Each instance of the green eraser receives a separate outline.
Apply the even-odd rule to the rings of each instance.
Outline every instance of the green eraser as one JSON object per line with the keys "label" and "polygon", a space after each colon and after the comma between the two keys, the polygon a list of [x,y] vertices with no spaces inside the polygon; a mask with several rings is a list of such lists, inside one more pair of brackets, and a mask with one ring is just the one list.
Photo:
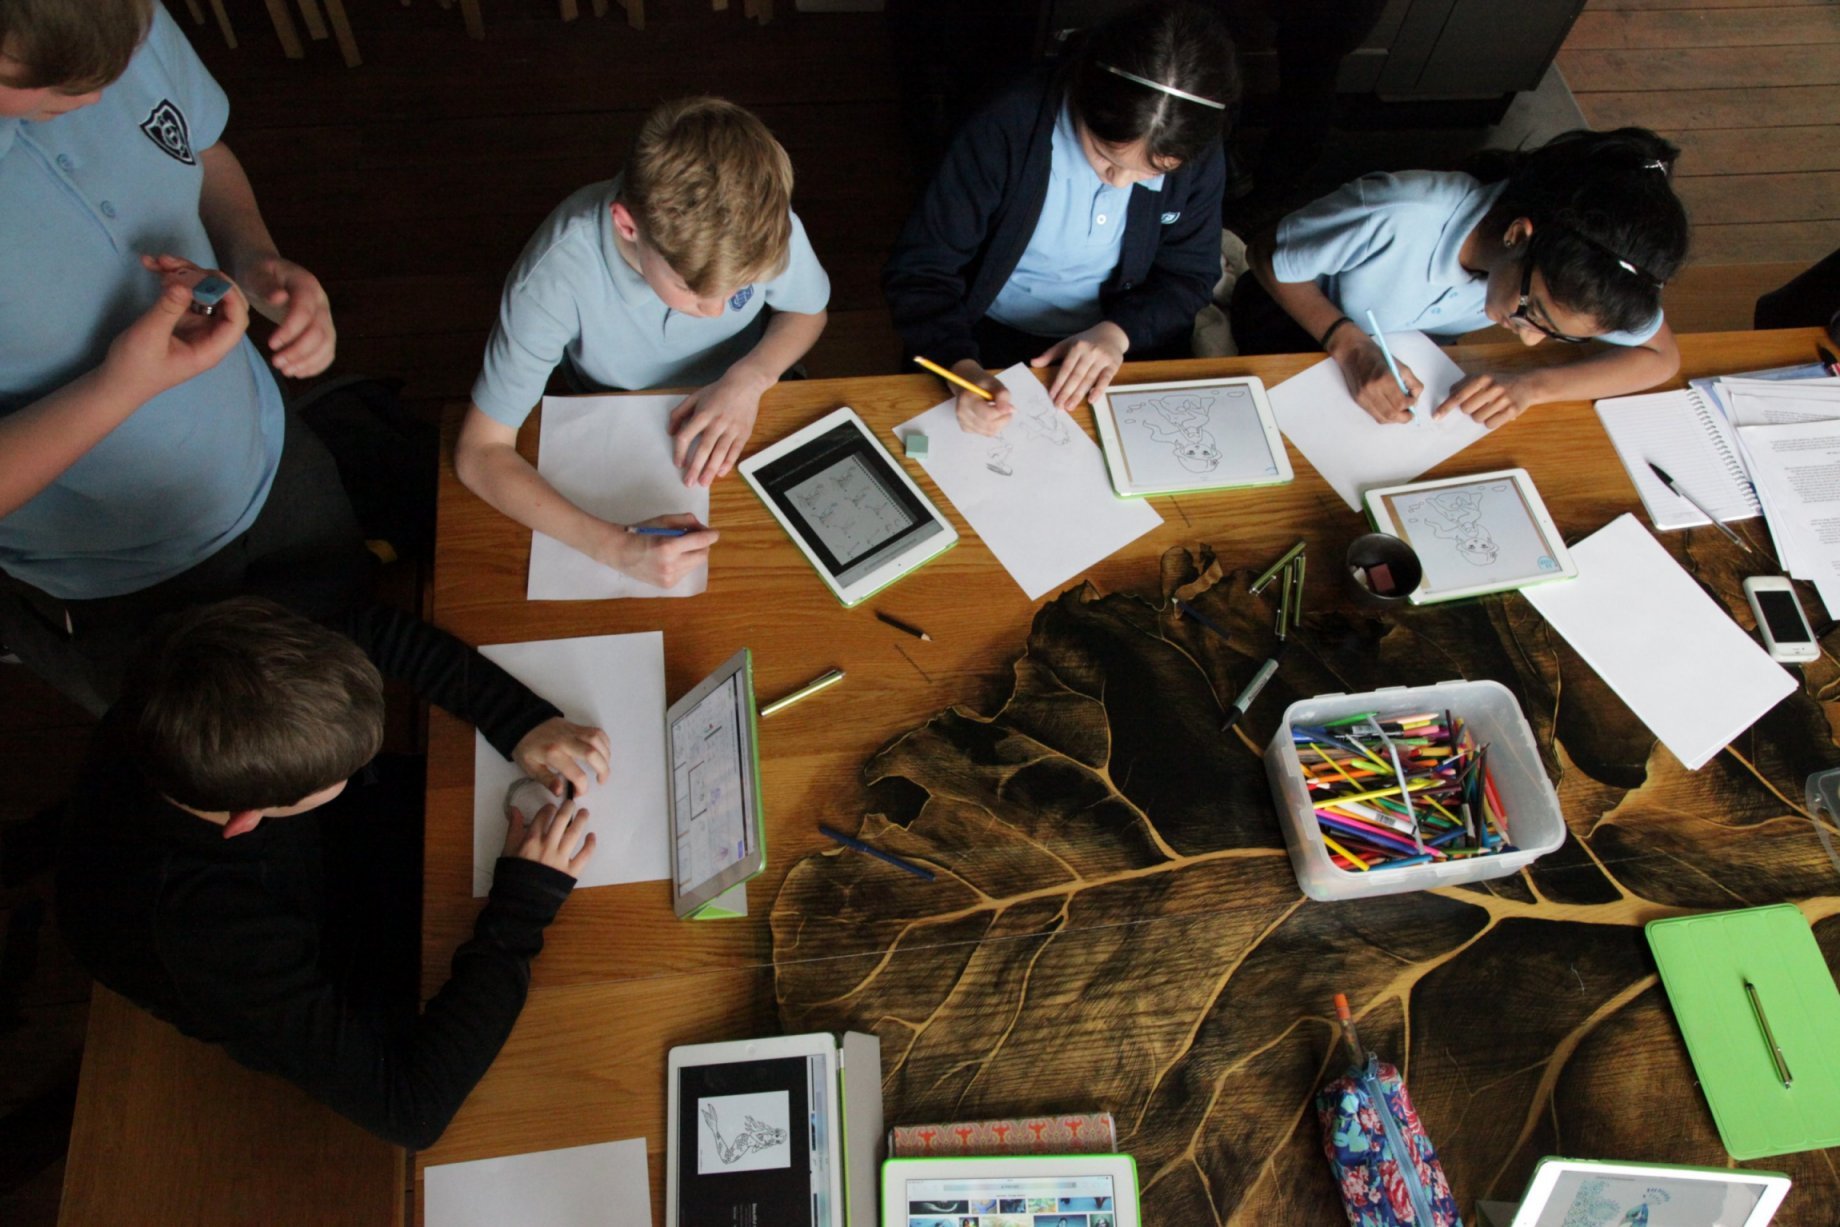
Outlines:
{"label": "green eraser", "polygon": [[912,433],[904,438],[905,456],[923,460],[928,454],[928,438],[922,433]]}

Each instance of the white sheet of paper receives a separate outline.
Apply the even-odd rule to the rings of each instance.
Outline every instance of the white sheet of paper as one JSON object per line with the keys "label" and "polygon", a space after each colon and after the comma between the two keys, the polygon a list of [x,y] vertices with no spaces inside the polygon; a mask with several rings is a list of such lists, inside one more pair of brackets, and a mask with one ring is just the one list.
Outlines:
{"label": "white sheet of paper", "polygon": [[[665,748],[665,682],[662,632],[645,632],[480,647],[482,654],[560,709],[570,721],[604,729],[612,745],[609,779],[582,798],[597,838],[597,847],[576,888],[670,878],[670,846]],[[504,797],[521,772],[476,732],[474,818],[474,897],[486,895],[505,838]]]}
{"label": "white sheet of paper", "polygon": [[592,1227],[619,1224],[623,1227],[649,1227],[652,1222],[646,1140],[641,1138],[426,1167],[424,1189],[426,1227]]}
{"label": "white sheet of paper", "polygon": [[1840,380],[1828,379],[1801,381],[1770,381],[1729,378],[1718,381],[1718,389],[1729,410],[1732,424],[1736,426],[1772,425],[1827,420],[1840,417]]}
{"label": "white sheet of paper", "polygon": [[1334,358],[1327,359],[1268,390],[1279,429],[1352,509],[1359,512],[1366,489],[1408,483],[1489,433],[1461,411],[1434,421],[1429,415],[1465,374],[1427,335],[1414,331],[1385,334],[1397,361],[1411,369],[1423,386],[1411,423],[1380,424],[1353,400]]}
{"label": "white sheet of paper", "polygon": [[928,456],[920,463],[1033,601],[1157,527],[1163,519],[1145,500],[1118,498],[1112,490],[1102,453],[1072,418],[1055,407],[1046,390],[1027,366],[1018,364],[998,374],[1016,402],[1014,418],[996,439],[963,431],[958,424],[951,399],[895,428],[899,439],[918,432],[928,437]]}
{"label": "white sheet of paper", "polygon": [[1716,604],[1634,516],[1626,513],[1570,549],[1580,575],[1571,581],[1526,588],[1522,593],[1688,769],[1699,768],[1796,688],[1794,679]]}
{"label": "white sheet of paper", "polygon": [[[544,398],[537,471],[561,494],[583,510],[611,523],[630,524],[666,514],[690,513],[707,525],[710,499],[708,487],[686,488],[674,459],[667,417],[682,398],[679,394]],[[701,594],[707,587],[708,567],[703,565],[669,589],[660,589],[614,570],[544,534],[533,532],[527,595],[529,600],[584,600],[635,597],[683,597]]]}
{"label": "white sheet of paper", "polygon": [[1814,582],[1830,618],[1840,616],[1840,420],[1826,419],[1738,428],[1759,494],[1763,498],[1779,557],[1791,575]]}

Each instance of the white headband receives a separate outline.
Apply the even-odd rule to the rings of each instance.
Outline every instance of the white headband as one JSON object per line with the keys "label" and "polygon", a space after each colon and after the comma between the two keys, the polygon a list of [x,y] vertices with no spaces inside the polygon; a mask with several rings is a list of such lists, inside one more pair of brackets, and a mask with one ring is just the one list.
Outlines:
{"label": "white headband", "polygon": [[1224,111],[1227,107],[1225,103],[1200,96],[1170,85],[1151,80],[1109,64],[1099,63],[1099,67],[1108,72],[1143,86],[1189,101],[1215,109]]}

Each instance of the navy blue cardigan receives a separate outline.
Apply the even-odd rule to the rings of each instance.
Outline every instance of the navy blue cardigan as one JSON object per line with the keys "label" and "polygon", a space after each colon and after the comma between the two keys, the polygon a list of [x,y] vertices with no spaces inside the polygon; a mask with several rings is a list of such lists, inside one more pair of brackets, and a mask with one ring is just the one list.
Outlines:
{"label": "navy blue cardigan", "polygon": [[[1043,71],[1006,92],[962,127],[895,245],[882,280],[896,328],[909,354],[921,354],[946,365],[980,355],[972,332],[1014,270],[1031,239],[1048,191],[1053,126],[1065,99],[1064,77]],[[1203,156],[1165,175],[1161,192],[1135,185],[1130,195],[1120,263],[1100,292],[1103,317],[1124,329],[1134,350],[1152,350],[1187,341],[1196,313],[1207,303],[1220,271],[1219,223],[1225,163],[1218,143]]]}

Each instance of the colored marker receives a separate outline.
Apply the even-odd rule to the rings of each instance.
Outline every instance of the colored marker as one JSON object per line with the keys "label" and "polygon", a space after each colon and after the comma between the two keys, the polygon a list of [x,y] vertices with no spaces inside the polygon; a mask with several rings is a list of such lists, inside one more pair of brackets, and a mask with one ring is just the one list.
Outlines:
{"label": "colored marker", "polygon": [[1281,641],[1273,654],[1259,669],[1233,702],[1221,727],[1223,733],[1230,731],[1249,708],[1278,669],[1285,645]]}
{"label": "colored marker", "polygon": [[806,685],[764,706],[759,712],[762,717],[770,716],[842,680],[845,675],[843,669],[832,669]]}
{"label": "colored marker", "polygon": [[1372,329],[1372,336],[1381,351],[1391,373],[1395,379],[1402,394],[1411,395],[1399,367],[1377,322],[1374,312],[1370,309],[1366,313]]}
{"label": "colored marker", "polygon": [[683,527],[672,527],[641,525],[632,525],[627,527],[626,531],[631,534],[646,536],[669,538],[681,537],[694,530]]}
{"label": "colored marker", "polygon": [[918,628],[881,611],[875,611],[874,616],[883,623],[923,641],[931,641],[929,634]]}
{"label": "colored marker", "polygon": [[1688,503],[1708,519],[1712,526],[1747,552],[1755,552],[1749,544],[1723,523],[1703,504],[1689,494],[1664,470],[1651,461],[1647,464],[1655,475],[1669,490]]}
{"label": "colored marker", "polygon": [[995,395],[987,390],[965,379],[953,372],[923,357],[916,355],[914,361],[919,365],[949,382],[971,392],[987,401],[995,402]]}
{"label": "colored marker", "polygon": [[865,842],[842,833],[828,826],[820,824],[819,832],[828,838],[848,848],[864,853],[926,881],[934,881],[936,876],[932,871],[877,848]]}

